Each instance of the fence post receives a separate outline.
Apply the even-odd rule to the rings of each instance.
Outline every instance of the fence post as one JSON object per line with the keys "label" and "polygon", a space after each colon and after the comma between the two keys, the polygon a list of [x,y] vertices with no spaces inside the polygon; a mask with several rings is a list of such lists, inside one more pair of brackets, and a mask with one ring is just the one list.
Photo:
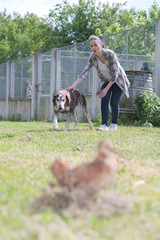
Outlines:
{"label": "fence post", "polygon": [[36,64],[37,70],[36,85],[37,86],[36,89],[36,120],[40,120],[40,100],[42,92],[42,54],[38,54],[37,57],[36,62],[37,60],[37,66]]}
{"label": "fence post", "polygon": [[35,53],[32,57],[32,93],[31,108],[31,120],[37,120],[36,107],[36,91],[37,85],[36,87],[37,79],[37,56]]}
{"label": "fence post", "polygon": [[11,67],[10,61],[7,62],[6,77],[6,109],[5,118],[8,119],[9,110],[8,109],[9,103],[8,105],[9,97],[9,90],[10,76],[10,65]]}
{"label": "fence post", "polygon": [[59,49],[57,49],[56,54],[56,91],[60,90],[61,86],[61,50]]}
{"label": "fence post", "polygon": [[53,117],[53,104],[52,99],[53,95],[56,91],[56,52],[57,48],[53,48],[52,50],[51,48],[51,72],[50,87],[50,121],[52,121]]}
{"label": "fence post", "polygon": [[128,70],[128,34],[129,32],[127,30],[126,35],[126,70]]}
{"label": "fence post", "polygon": [[11,84],[10,82],[11,86],[10,92],[10,96],[13,100],[15,97],[15,90],[14,92],[15,88],[14,86],[15,82],[15,73],[14,75],[15,69],[15,62],[13,61],[11,61]]}
{"label": "fence post", "polygon": [[156,22],[156,28],[155,39],[156,37],[155,42],[155,92],[160,98],[160,19],[157,19]]}

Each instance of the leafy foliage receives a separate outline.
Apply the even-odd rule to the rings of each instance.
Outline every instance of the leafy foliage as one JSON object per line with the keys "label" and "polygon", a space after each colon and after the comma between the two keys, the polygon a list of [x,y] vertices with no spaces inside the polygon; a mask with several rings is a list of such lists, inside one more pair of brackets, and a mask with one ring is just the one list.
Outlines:
{"label": "leafy foliage", "polygon": [[52,39],[52,32],[50,27],[49,24],[47,24],[45,20],[41,18],[41,19],[36,16],[37,15],[27,13],[23,18],[18,14],[14,14],[14,15],[13,19],[11,15],[7,15],[6,11],[5,11],[1,13],[0,14],[0,62],[4,62],[8,60],[17,59],[32,55],[34,53],[43,52],[49,50],[52,46],[51,37]]}
{"label": "leafy foliage", "polygon": [[152,126],[160,126],[160,99],[154,92],[150,97],[146,92],[142,92],[140,95],[138,100],[136,104],[135,105],[136,113],[139,120],[141,124],[150,123],[154,125]]}
{"label": "leafy foliage", "polygon": [[[54,41],[60,46],[69,45],[78,42],[84,41],[88,39],[92,35],[106,35],[116,33],[125,30],[133,28],[150,23],[155,22],[160,15],[160,9],[156,1],[147,12],[147,10],[141,11],[137,11],[134,9],[127,10],[126,7],[127,3],[114,3],[111,5],[107,1],[104,5],[100,1],[96,5],[94,0],[79,0],[77,4],[69,5],[68,1],[64,1],[63,4],[57,4],[54,10],[50,10],[49,19],[52,24],[55,34]],[[144,32],[140,34],[141,38],[136,40],[135,44],[140,43],[140,40],[144,38],[144,33]],[[134,36],[134,37],[128,40],[134,44],[133,40],[138,36]],[[148,35],[148,31],[145,35],[149,36]],[[139,53],[139,47],[138,50]]]}
{"label": "leafy foliage", "polygon": [[93,32],[93,28],[94,24],[98,21],[97,11],[95,8],[95,4],[93,0],[89,0],[85,1],[83,0],[79,0],[77,4],[69,5],[68,1],[64,1],[63,4],[56,4],[56,6],[54,10],[50,11],[49,18],[53,25],[54,39],[57,45],[61,46],[73,44],[73,43],[78,42],[84,41],[89,38],[89,37]]}
{"label": "leafy foliage", "polygon": [[[160,8],[156,2],[147,10],[137,11],[134,9],[127,10],[126,8],[127,2],[123,3],[114,3],[111,5],[107,1],[104,5],[100,1],[97,3],[93,0],[78,0],[78,2],[70,5],[68,1],[65,1],[61,4],[56,4],[53,10],[50,11],[47,17],[41,19],[32,13],[27,13],[23,18],[19,13],[7,14],[6,10],[0,13],[0,63],[4,62],[8,60],[17,59],[32,55],[32,54],[50,51],[51,48],[57,47],[61,47],[88,40],[91,35],[108,35],[139,26],[155,22],[157,18],[160,18]],[[130,47],[129,52],[136,54],[138,53],[151,55],[154,51],[153,47],[155,38],[154,33],[151,29],[148,28],[143,31],[137,32],[137,31],[128,38]],[[116,49],[119,53],[123,53],[124,45],[126,40],[126,36],[120,36],[121,42],[118,37],[116,40],[108,39],[108,42],[114,43],[114,50]],[[112,49],[112,45],[108,47]],[[138,52],[134,52],[136,48]]]}

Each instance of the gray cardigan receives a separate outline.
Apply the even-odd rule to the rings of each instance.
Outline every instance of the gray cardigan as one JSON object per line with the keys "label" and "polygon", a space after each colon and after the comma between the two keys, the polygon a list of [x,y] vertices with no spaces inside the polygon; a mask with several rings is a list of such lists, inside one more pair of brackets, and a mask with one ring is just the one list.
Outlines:
{"label": "gray cardigan", "polygon": [[106,82],[109,81],[114,82],[123,90],[127,97],[129,97],[129,94],[128,89],[130,85],[130,84],[125,72],[120,64],[118,59],[114,51],[107,49],[102,48],[102,52],[104,56],[105,59],[105,63],[109,69],[110,74],[111,78],[109,79],[107,79],[104,77],[102,72],[100,72],[98,65],[98,60],[97,56],[93,53],[91,53],[90,57],[87,64],[81,74],[79,74],[79,77],[85,79],[86,75],[87,77],[88,72],[93,65],[96,69],[99,77],[101,81],[101,85]]}

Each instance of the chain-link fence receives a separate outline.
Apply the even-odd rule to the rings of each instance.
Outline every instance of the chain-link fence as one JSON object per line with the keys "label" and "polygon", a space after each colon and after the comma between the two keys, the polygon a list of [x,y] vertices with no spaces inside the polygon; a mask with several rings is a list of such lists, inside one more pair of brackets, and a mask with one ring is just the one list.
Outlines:
{"label": "chain-link fence", "polygon": [[42,63],[41,61],[42,66],[41,70],[42,82],[41,81],[42,87],[42,94],[49,94],[50,92],[50,87],[51,71],[51,52],[49,52],[41,54],[41,59]]}
{"label": "chain-link fence", "polygon": [[31,97],[31,90],[29,87],[32,83],[32,57],[26,57],[26,58],[14,61],[11,62],[11,67],[12,71],[11,75],[12,77],[10,80],[14,87],[11,90],[10,96],[13,98],[17,99],[18,98],[22,98]]}
{"label": "chain-link fence", "polygon": [[[140,27],[139,27],[118,33],[105,36],[100,36],[100,37],[106,48],[111,49],[116,53],[121,64],[124,70],[142,70],[143,67],[143,63],[147,63],[149,70],[153,72],[153,88],[155,84],[154,71],[155,73],[155,23],[152,24],[150,24]],[[64,88],[71,85],[75,81],[78,76],[78,74],[82,71],[86,64],[90,54],[89,40],[72,46],[65,47],[61,49],[61,59],[62,63],[61,74],[61,87]],[[92,90],[92,79],[93,75],[91,71],[83,84],[78,87],[86,94],[90,94]]]}
{"label": "chain-link fence", "polygon": [[[55,50],[56,53],[54,57],[55,65],[55,72],[52,71],[53,65],[53,59],[52,52],[53,51],[36,55],[36,63],[34,66],[34,70],[36,78],[34,81],[34,86],[32,86],[33,80],[33,56],[14,61],[11,61],[9,65],[5,63],[0,65],[0,100],[6,99],[7,97],[13,100],[20,99],[32,98],[33,87],[36,92],[33,96],[37,98],[36,105],[37,111],[43,111],[40,105],[42,101],[40,99],[44,96],[51,100],[51,94],[53,94],[51,86],[52,85],[51,81],[54,81],[54,91],[56,91],[63,88],[64,89],[73,84],[87,63],[91,52],[89,45],[89,40],[80,43]],[[126,70],[144,70],[144,64],[147,64],[147,70],[152,71],[153,89],[155,86],[155,45],[156,23],[146,25],[114,34],[100,37],[106,48],[111,49],[116,53],[119,60],[125,71]],[[84,82],[83,82],[77,87],[86,95],[92,95],[93,85],[94,71],[92,68]],[[8,96],[6,96],[6,80],[8,83]],[[7,81],[7,67],[10,66],[8,77],[9,78]]]}
{"label": "chain-link fence", "polygon": [[[61,81],[60,88],[66,88],[72,84],[77,78],[79,74],[87,63],[90,53],[90,52],[79,51],[73,50],[61,50]],[[90,71],[85,81],[79,87],[80,90],[85,94],[91,94],[92,88],[93,71]]]}

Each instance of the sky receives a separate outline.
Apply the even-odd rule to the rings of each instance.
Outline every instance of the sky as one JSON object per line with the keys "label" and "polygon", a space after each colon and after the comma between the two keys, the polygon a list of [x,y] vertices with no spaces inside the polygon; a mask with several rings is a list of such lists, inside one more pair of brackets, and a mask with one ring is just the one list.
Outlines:
{"label": "sky", "polygon": [[[63,0],[0,0],[0,12],[4,11],[4,9],[6,9],[8,14],[12,14],[13,12],[17,12],[24,16],[27,12],[34,13],[39,17],[43,17],[48,16],[49,12],[50,9],[54,9],[54,6],[58,3],[63,3]],[[127,9],[134,8],[137,10],[145,10],[149,9],[154,2],[154,0],[108,0],[110,4],[114,2],[117,3],[122,3],[127,2]],[[96,2],[100,2],[104,3],[108,1],[107,0],[95,0]],[[69,4],[74,4],[72,3],[77,1],[76,0],[69,0]],[[158,4],[158,0],[156,1]]]}

